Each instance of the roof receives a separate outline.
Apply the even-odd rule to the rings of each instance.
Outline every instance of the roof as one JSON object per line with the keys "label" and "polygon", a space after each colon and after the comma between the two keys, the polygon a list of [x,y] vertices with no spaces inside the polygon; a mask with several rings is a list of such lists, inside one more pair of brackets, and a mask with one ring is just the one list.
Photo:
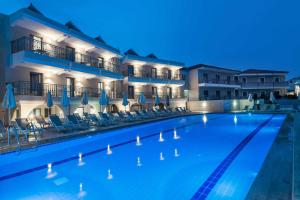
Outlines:
{"label": "roof", "polygon": [[154,58],[157,59],[158,57],[154,54],[152,53],[146,56],[146,57],[150,58]]}
{"label": "roof", "polygon": [[139,56],[133,49],[131,49],[127,50],[124,54],[126,55],[130,55]]}
{"label": "roof", "polygon": [[98,36],[94,38],[96,40],[104,44],[106,44],[106,43],[100,35],[98,35]]}
{"label": "roof", "polygon": [[285,74],[289,72],[285,71],[281,71],[273,70],[257,69],[249,69],[242,71],[242,74],[268,74],[281,73],[285,73]]}
{"label": "roof", "polygon": [[205,68],[209,68],[217,70],[222,70],[229,71],[237,73],[239,73],[242,71],[227,68],[219,67],[211,65],[203,64],[199,64],[191,66],[187,69],[191,69],[189,70],[194,69]]}
{"label": "roof", "polygon": [[77,29],[77,25],[76,27],[75,25],[72,21],[68,21],[65,25],[67,28],[77,31],[81,33],[83,32],[78,28]]}
{"label": "roof", "polygon": [[35,6],[34,7],[32,3],[26,8],[29,10],[38,14],[43,15]]}
{"label": "roof", "polygon": [[27,15],[34,18],[34,20],[38,20],[42,23],[52,27],[55,29],[66,32],[78,38],[89,42],[94,44],[95,45],[113,52],[120,55],[120,50],[109,45],[104,42],[100,41],[96,38],[91,37],[82,32],[80,29],[75,26],[73,22],[70,21],[65,24],[60,23],[47,17],[40,12],[33,4],[31,4],[26,8],[25,8],[18,10],[10,15],[12,21],[16,19],[21,18]]}

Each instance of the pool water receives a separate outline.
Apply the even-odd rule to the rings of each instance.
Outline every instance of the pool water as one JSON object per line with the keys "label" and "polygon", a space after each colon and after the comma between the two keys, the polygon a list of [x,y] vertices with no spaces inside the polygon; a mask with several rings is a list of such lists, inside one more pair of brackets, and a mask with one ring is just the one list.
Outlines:
{"label": "pool water", "polygon": [[[176,199],[180,200],[189,199],[244,199],[260,169],[265,158],[285,118],[285,115],[253,114],[208,114],[182,117],[116,130],[101,134],[49,145],[44,145],[33,149],[0,155],[0,199],[6,199],[143,199]],[[106,151],[109,144],[111,152]],[[135,141],[138,135],[140,142]]]}

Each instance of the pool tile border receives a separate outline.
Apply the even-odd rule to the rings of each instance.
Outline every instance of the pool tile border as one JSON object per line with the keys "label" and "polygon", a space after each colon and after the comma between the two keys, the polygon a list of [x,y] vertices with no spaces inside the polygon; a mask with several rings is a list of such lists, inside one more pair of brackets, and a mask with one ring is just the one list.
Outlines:
{"label": "pool tile border", "polygon": [[236,146],[226,157],[217,167],[209,176],[196,192],[191,199],[192,200],[202,200],[206,199],[209,194],[220,179],[224,174],[228,168],[231,164],[244,148],[260,130],[266,125],[273,119],[274,115],[272,115],[257,127]]}

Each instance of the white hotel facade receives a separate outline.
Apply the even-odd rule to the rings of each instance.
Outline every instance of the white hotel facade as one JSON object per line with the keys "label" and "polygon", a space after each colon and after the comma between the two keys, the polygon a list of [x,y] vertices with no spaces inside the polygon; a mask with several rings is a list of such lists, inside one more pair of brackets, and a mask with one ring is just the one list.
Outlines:
{"label": "white hotel facade", "polygon": [[[63,87],[67,87],[71,102],[71,112],[77,111],[82,113],[81,96],[85,89],[89,94],[89,106],[85,107],[85,111],[94,112],[100,111],[98,100],[102,89],[106,90],[110,100],[109,111],[123,110],[122,99],[124,94],[128,95],[131,109],[135,108],[139,94],[144,91],[147,101],[147,107],[151,107],[154,103],[154,97],[156,93],[160,96],[163,104],[165,95],[170,95],[170,104],[176,106],[185,106],[186,100],[183,95],[185,81],[181,79],[180,69],[184,67],[183,63],[159,59],[155,55],[141,56],[130,50],[124,55],[117,49],[105,43],[101,37],[92,38],[83,33],[71,22],[61,24],[48,18],[38,11],[33,5],[8,15],[0,14],[0,30],[2,35],[0,39],[0,63],[1,97],[3,97],[5,83],[13,83],[17,103],[17,107],[13,117],[27,118],[31,115],[41,115],[46,117],[50,114],[58,114],[62,116],[63,112],[60,106],[60,98]],[[54,105],[49,114],[46,108],[45,96],[50,90],[54,98]]]}

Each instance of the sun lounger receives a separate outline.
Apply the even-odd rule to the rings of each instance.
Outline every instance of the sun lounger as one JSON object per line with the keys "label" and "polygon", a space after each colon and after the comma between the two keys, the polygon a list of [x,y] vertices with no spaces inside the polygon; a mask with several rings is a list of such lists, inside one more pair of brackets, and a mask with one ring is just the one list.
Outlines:
{"label": "sun lounger", "polygon": [[19,133],[20,134],[24,134],[26,140],[28,141],[28,138],[30,133],[34,134],[36,141],[37,139],[37,138],[36,134],[40,134],[38,135],[42,136],[43,130],[44,129],[38,128],[34,125],[34,124],[27,121],[26,119],[22,118],[18,118],[14,121],[16,122],[15,124],[17,129]]}
{"label": "sun lounger", "polygon": [[73,130],[74,128],[75,127],[70,124],[64,123],[63,123],[57,115],[52,115],[49,117],[51,122],[56,130],[60,132],[62,131],[62,132],[64,131]]}
{"label": "sun lounger", "polygon": [[133,119],[138,120],[142,120],[142,118],[141,117],[136,115],[136,114],[131,113],[131,112],[128,111],[126,112],[127,116],[128,116]]}
{"label": "sun lounger", "polygon": [[132,118],[126,114],[122,112],[118,112],[117,114],[119,117],[121,121],[127,122],[131,122],[136,121],[134,120],[136,119]]}
{"label": "sun lounger", "polygon": [[37,124],[39,124],[40,127],[46,129],[44,128],[48,128],[52,125],[48,122],[46,122],[46,121],[43,117],[39,116],[37,116],[35,117]]}
{"label": "sun lounger", "polygon": [[78,121],[76,117],[74,116],[76,115],[68,115],[67,118],[68,120],[74,127],[82,129],[86,129],[90,128],[87,126],[89,125],[83,122]]}
{"label": "sun lounger", "polygon": [[109,125],[116,124],[116,121],[107,114],[108,113],[99,112],[99,115],[103,121],[103,122],[105,125]]}
{"label": "sun lounger", "polygon": [[4,126],[4,122],[3,124],[2,120],[0,120],[0,133],[1,137],[6,137],[7,133],[6,128]]}

